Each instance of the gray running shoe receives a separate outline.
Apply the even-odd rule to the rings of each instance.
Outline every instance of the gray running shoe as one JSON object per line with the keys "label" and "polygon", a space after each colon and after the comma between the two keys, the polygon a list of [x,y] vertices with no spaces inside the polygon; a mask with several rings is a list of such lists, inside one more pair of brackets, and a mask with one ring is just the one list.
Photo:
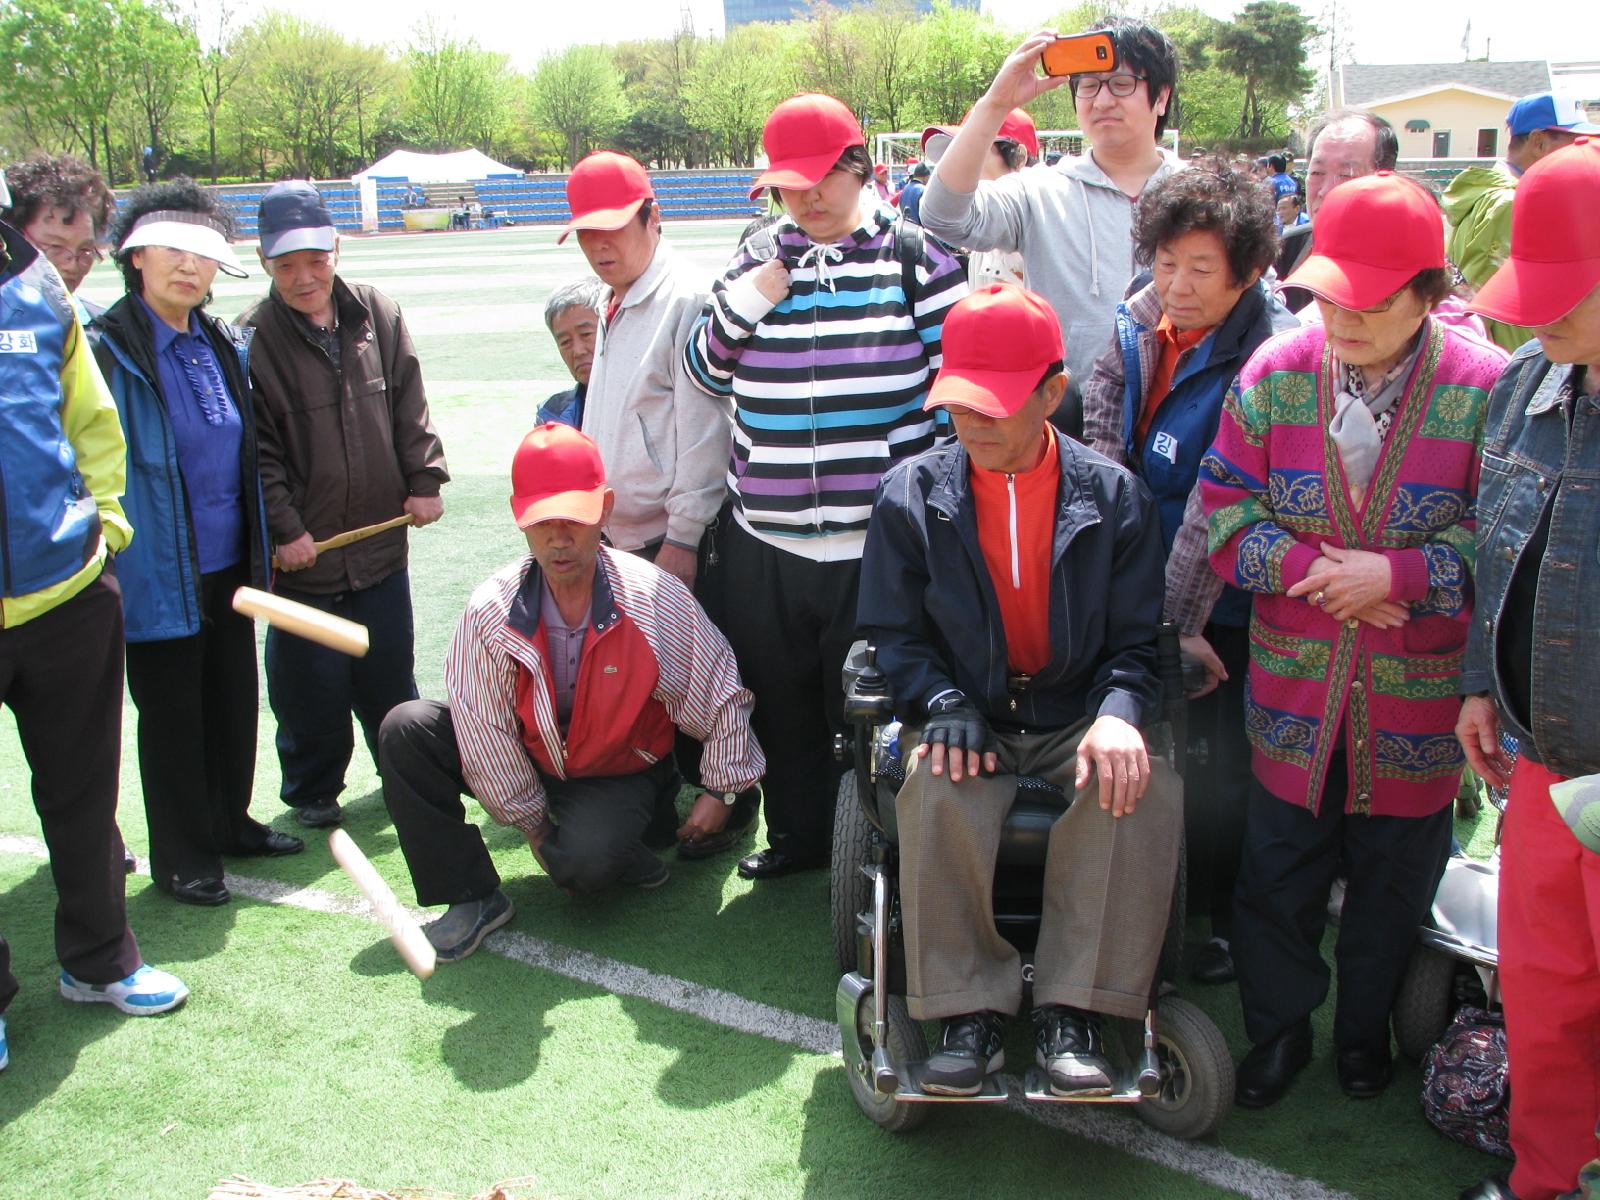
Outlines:
{"label": "gray running shoe", "polygon": [[1033,1015],[1037,1045],[1036,1063],[1048,1073],[1052,1091],[1059,1095],[1090,1093],[1108,1093],[1112,1090],[1111,1065],[1103,1055],[1101,1041],[1093,1014],[1061,1005],[1044,1005],[1035,1009]]}
{"label": "gray running shoe", "polygon": [[507,923],[514,914],[514,906],[499,889],[480,900],[451,905],[444,915],[424,927],[425,936],[434,948],[439,962],[456,962],[472,954],[489,934]]}
{"label": "gray running shoe", "polygon": [[1003,1032],[1005,1017],[997,1012],[987,1010],[953,1017],[946,1020],[938,1047],[925,1064],[922,1085],[924,1091],[944,1095],[975,1095],[980,1091],[984,1077],[1004,1067]]}

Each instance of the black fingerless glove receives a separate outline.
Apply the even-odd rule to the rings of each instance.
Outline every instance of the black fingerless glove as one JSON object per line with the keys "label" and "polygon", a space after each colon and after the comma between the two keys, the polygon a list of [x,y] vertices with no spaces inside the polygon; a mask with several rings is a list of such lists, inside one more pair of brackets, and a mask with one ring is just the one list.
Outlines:
{"label": "black fingerless glove", "polygon": [[929,718],[922,732],[921,741],[929,745],[943,744],[948,752],[971,751],[981,754],[997,750],[997,742],[984,717],[970,701],[957,693],[938,699],[931,707]]}

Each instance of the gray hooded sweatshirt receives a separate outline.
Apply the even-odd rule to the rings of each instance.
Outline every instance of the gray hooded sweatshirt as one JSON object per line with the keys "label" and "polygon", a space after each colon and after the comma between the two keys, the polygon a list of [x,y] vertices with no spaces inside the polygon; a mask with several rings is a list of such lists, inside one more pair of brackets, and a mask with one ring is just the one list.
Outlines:
{"label": "gray hooded sweatshirt", "polygon": [[[1080,386],[1088,382],[1095,360],[1111,342],[1115,311],[1135,273],[1131,232],[1134,204],[1089,155],[1063,159],[1054,167],[1031,167],[994,181],[981,182],[974,193],[953,192],[934,174],[921,201],[921,221],[927,230],[951,245],[973,250],[1019,251],[1023,255],[1026,285],[1053,305],[1063,331],[1067,369]],[[1145,183],[1146,189],[1182,165],[1163,152],[1162,163]]]}

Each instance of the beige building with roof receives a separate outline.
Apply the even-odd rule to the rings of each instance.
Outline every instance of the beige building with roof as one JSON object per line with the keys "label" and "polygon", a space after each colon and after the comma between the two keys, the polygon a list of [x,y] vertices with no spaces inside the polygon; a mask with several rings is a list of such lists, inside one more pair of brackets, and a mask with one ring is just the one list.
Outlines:
{"label": "beige building with roof", "polygon": [[1344,64],[1338,74],[1335,106],[1361,108],[1386,118],[1398,132],[1401,159],[1496,158],[1505,153],[1505,120],[1511,104],[1520,97],[1552,89],[1552,71],[1547,61],[1475,62],[1382,65]]}

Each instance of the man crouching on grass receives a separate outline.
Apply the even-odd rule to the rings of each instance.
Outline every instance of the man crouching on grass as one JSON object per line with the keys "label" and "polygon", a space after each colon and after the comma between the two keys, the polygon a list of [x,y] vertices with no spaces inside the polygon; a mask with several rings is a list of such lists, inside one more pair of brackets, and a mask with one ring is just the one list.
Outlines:
{"label": "man crouching on grass", "polygon": [[650,889],[667,882],[667,868],[643,842],[659,789],[671,783],[674,727],[705,743],[702,776],[707,785],[677,836],[707,837],[724,825],[736,793],[759,783],[766,760],[749,727],[752,696],[742,685],[731,648],[680,581],[643,559],[600,544],[614,502],[595,443],[575,429],[559,424],[540,427],[524,437],[513,462],[511,507],[531,555],[493,575],[473,592],[445,659],[448,703],[418,699],[392,709],[381,728],[379,758],[385,798],[421,904],[450,907],[424,930],[442,962],[463,959],[514,912],[476,825],[469,821],[460,795],[470,792],[497,822],[520,828],[545,872],[569,893],[594,892],[618,884]]}

